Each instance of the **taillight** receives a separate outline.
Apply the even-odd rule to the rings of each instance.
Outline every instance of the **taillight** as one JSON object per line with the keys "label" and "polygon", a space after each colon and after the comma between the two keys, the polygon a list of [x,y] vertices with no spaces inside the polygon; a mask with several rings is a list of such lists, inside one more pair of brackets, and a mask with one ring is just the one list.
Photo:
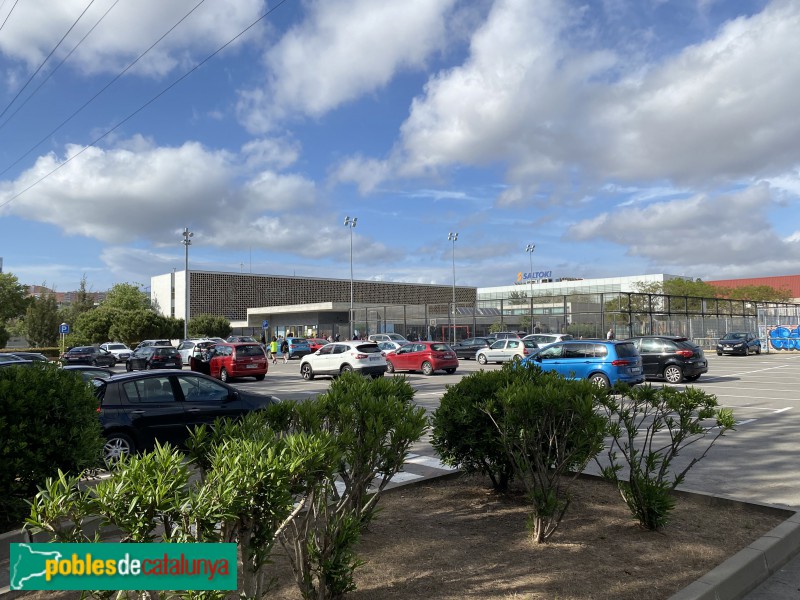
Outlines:
{"label": "taillight", "polygon": [[366,354],[357,353],[359,354],[355,354],[354,357],[356,359],[364,359],[368,358],[368,355]]}
{"label": "taillight", "polygon": [[685,358],[689,358],[693,356],[694,352],[691,350],[685,349],[681,349],[683,350],[679,350],[675,353]]}
{"label": "taillight", "polygon": [[629,366],[634,363],[631,362],[631,361],[623,359],[615,359],[617,360],[613,360],[611,364],[614,366]]}
{"label": "taillight", "polygon": [[529,354],[529,350],[527,348],[523,348],[523,353],[524,355],[528,355]]}

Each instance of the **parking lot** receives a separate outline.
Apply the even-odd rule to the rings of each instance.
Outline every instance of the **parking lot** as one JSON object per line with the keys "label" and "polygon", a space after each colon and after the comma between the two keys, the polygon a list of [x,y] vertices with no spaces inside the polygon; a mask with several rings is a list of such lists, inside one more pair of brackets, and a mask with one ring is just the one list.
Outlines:
{"label": "parking lot", "polygon": [[[800,400],[797,395],[800,384],[800,354],[776,353],[746,356],[717,356],[712,352],[706,354],[710,370],[692,385],[715,395],[721,406],[732,409],[737,420],[737,429],[720,439],[705,459],[692,468],[682,488],[730,496],[745,501],[787,505],[800,509]],[[275,395],[283,399],[301,399],[324,392],[332,381],[326,376],[307,382],[300,376],[298,359],[272,365],[265,381],[257,382],[250,378],[231,381],[233,385],[252,391]],[[456,373],[449,375],[438,372],[431,377],[416,373],[406,375],[416,392],[415,401],[430,412],[436,409],[447,385],[453,385],[465,375],[480,369],[499,369],[499,364],[482,366],[473,361],[462,361]],[[428,443],[423,440],[413,450],[419,454],[434,455]],[[697,446],[680,458],[686,461],[704,448]],[[653,385],[665,385],[662,381]]]}

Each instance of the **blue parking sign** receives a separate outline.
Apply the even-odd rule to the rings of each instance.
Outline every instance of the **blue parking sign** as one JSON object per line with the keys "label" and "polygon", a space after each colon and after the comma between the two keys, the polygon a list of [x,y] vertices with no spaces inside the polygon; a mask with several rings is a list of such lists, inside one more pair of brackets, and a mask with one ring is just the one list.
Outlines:
{"label": "blue parking sign", "polygon": [[268,320],[263,320],[262,323],[262,329],[264,329],[268,328],[269,324]]}
{"label": "blue parking sign", "polygon": [[70,328],[68,324],[66,323],[62,323],[59,327],[59,333],[62,334],[67,334],[70,332]]}

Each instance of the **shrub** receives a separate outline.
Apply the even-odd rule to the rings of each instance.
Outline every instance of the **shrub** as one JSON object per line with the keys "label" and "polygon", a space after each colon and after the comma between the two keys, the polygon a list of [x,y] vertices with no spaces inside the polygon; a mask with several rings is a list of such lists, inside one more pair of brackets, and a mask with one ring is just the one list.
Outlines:
{"label": "shrub", "polygon": [[29,367],[11,367],[0,369],[0,443],[0,489],[4,490],[0,498],[0,526],[6,528],[21,522],[27,511],[26,501],[35,495],[38,487],[60,470],[76,472],[99,464],[103,442],[97,412],[97,401],[91,390],[79,376],[47,364],[35,364]]}
{"label": "shrub", "polygon": [[[601,467],[604,476],[616,484],[622,497],[641,526],[650,530],[659,530],[668,523],[669,514],[676,504],[672,492],[683,480],[688,471],[699,461],[703,459],[717,440],[735,425],[732,410],[717,408],[716,396],[691,387],[680,390],[671,387],[646,385],[626,389],[619,395],[609,395],[603,398],[602,406],[611,422],[610,430],[611,440],[607,453],[608,464]],[[674,458],[687,447],[703,440],[710,435],[711,439],[701,454],[692,458],[681,471],[673,472],[670,467]],[[628,473],[627,481],[619,476],[624,467]],[[705,427],[703,421],[711,421],[715,427]]]}
{"label": "shrub", "polygon": [[506,365],[500,371],[477,371],[463,378],[456,384],[448,387],[431,419],[432,434],[431,443],[444,463],[471,473],[477,472],[489,476],[496,491],[506,491],[513,475],[512,464],[504,448],[498,431],[493,422],[493,413],[486,411],[487,404],[496,399],[501,389],[513,381],[531,379],[533,371]]}
{"label": "shrub", "polygon": [[487,407],[500,433],[501,441],[514,469],[515,476],[524,485],[532,505],[530,525],[534,541],[540,543],[547,540],[557,529],[570,503],[569,486],[592,458],[602,451],[607,419],[596,412],[597,400],[607,392],[586,380],[568,380],[552,372],[544,373],[534,366],[526,368],[531,370],[532,381],[516,380],[498,392],[497,407]]}

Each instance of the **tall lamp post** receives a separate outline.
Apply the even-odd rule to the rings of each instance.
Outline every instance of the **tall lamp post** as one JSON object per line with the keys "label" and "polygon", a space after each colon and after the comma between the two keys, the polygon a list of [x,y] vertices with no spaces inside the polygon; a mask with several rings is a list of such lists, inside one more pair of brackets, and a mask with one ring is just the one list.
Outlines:
{"label": "tall lamp post", "polygon": [[357,222],[357,217],[353,217],[345,216],[344,225],[349,228],[350,232],[350,298],[349,323],[350,339],[353,339],[354,335],[353,326],[353,312],[354,308],[353,303],[353,230],[356,226]]}
{"label": "tall lamp post", "polygon": [[530,264],[529,279],[531,287],[531,297],[529,301],[530,305],[530,310],[531,332],[535,334],[535,326],[533,322],[533,292],[532,294],[533,286],[532,255],[535,249],[535,244],[527,244],[525,251],[529,254]]}
{"label": "tall lamp post", "polygon": [[450,232],[448,235],[448,241],[452,241],[452,258],[453,280],[453,289],[452,312],[452,343],[455,344],[456,332],[455,334],[456,318],[456,288],[455,265],[455,243],[458,238],[458,232]]}
{"label": "tall lamp post", "polygon": [[184,227],[182,244],[185,246],[185,296],[184,300],[185,304],[184,333],[184,339],[188,339],[189,304],[190,295],[189,292],[189,272],[188,265],[189,247],[191,244],[191,238],[194,234]]}

